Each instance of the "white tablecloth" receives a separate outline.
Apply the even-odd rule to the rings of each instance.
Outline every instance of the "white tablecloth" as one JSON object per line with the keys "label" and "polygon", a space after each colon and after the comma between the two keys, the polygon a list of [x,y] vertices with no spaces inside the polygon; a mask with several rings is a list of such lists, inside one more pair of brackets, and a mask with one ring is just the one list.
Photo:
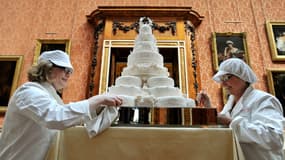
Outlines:
{"label": "white tablecloth", "polygon": [[126,160],[130,159],[143,160],[174,160],[191,160],[240,160],[240,154],[237,148],[237,144],[230,128],[177,128],[155,127],[111,127],[99,135],[91,139],[88,136],[86,130],[82,127],[73,127],[60,133],[57,140],[55,140],[47,157],[50,160],[76,160],[80,159],[89,160],[93,159],[106,160],[122,159]]}

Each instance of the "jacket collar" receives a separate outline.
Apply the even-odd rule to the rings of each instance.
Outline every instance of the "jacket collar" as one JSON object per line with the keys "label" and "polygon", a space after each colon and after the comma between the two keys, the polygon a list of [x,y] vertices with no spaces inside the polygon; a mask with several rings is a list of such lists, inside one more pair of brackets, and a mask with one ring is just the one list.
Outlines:
{"label": "jacket collar", "polygon": [[55,98],[56,101],[60,104],[64,104],[61,98],[57,93],[55,89],[51,84],[47,82],[44,82],[40,84],[48,91],[48,93],[54,98]]}
{"label": "jacket collar", "polygon": [[[238,113],[242,110],[244,105],[243,104],[244,99],[245,99],[254,88],[250,85],[245,91],[241,97],[240,97],[239,101],[235,104],[234,103],[235,98],[234,95],[230,95],[227,102],[224,107],[223,111],[220,113],[225,114],[230,113],[232,117]],[[232,110],[231,114],[230,111],[230,110]]]}

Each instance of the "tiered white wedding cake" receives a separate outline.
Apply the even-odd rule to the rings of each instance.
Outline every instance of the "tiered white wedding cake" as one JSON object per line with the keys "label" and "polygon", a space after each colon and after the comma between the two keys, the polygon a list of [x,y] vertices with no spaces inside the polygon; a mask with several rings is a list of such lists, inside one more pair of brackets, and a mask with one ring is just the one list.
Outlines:
{"label": "tiered white wedding cake", "polygon": [[127,66],[123,70],[120,77],[117,78],[114,85],[108,88],[108,93],[118,95],[123,98],[123,106],[138,106],[161,107],[195,107],[195,102],[193,99],[184,97],[182,93],[178,87],[174,87],[174,80],[169,77],[168,69],[164,67],[163,56],[159,52],[158,48],[156,45],[156,39],[152,33],[152,23],[151,19],[145,17],[141,17],[139,24],[139,33],[135,40],[135,42],[133,50],[128,57]]}

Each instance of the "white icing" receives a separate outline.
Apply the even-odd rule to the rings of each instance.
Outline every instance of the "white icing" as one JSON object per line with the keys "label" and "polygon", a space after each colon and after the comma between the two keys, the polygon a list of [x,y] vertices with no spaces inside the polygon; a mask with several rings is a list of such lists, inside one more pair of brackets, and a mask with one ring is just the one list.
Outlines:
{"label": "white icing", "polygon": [[124,68],[121,74],[123,76],[131,75],[133,76],[137,76],[141,78],[146,77],[144,78],[148,78],[154,76],[160,76],[158,75],[164,76],[168,76],[169,74],[169,73],[166,67],[160,67],[156,65],[145,65],[137,64],[139,65],[134,65],[130,67],[128,66]]}
{"label": "white icing", "polygon": [[122,95],[118,95],[122,100],[122,105],[120,105],[126,107],[131,106],[135,106],[136,105],[135,100],[136,102],[136,97],[132,96]]}
{"label": "white icing", "polygon": [[116,86],[123,85],[135,86],[140,87],[142,86],[142,81],[139,77],[133,76],[121,76],[117,78],[115,82],[115,84]]}
{"label": "white icing", "polygon": [[155,106],[160,107],[170,107],[174,108],[176,107],[178,108],[183,107],[187,107],[186,99],[184,97],[178,96],[167,96],[163,97],[159,97],[156,99]]}
{"label": "white icing", "polygon": [[172,96],[179,96],[183,97],[181,92],[180,89],[179,89],[175,87],[168,87],[164,86],[161,86],[157,87],[143,89],[151,95],[155,96],[156,97]]}
{"label": "white icing", "polygon": [[136,100],[136,106],[140,107],[141,106],[155,107],[154,106],[155,97],[151,96],[145,96],[141,97],[143,96],[138,96]]}
{"label": "white icing", "polygon": [[139,42],[135,42],[135,45],[132,53],[137,53],[135,54],[142,52],[152,52],[152,54],[159,54],[159,51],[157,47],[152,44],[154,44],[157,42],[147,41],[141,41]]}
{"label": "white icing", "polygon": [[143,65],[154,65],[154,64],[160,67],[163,67],[163,57],[159,54],[158,53],[154,54],[153,52],[147,51],[141,51],[137,52],[132,52],[128,57],[128,59],[127,66],[131,66],[140,64]]}
{"label": "white icing", "polygon": [[186,98],[186,107],[195,107],[196,105],[195,100],[194,100],[190,98]]}
{"label": "white icing", "polygon": [[151,87],[165,86],[170,87],[174,87],[174,80],[171,78],[163,76],[156,76],[154,77],[150,77],[147,81],[147,83],[148,87],[153,88]]}
{"label": "white icing", "polygon": [[118,86],[113,86],[109,87],[108,93],[109,92],[111,94],[116,95],[120,95],[135,96],[141,96],[146,94],[140,87],[132,86],[125,85],[122,85]]}

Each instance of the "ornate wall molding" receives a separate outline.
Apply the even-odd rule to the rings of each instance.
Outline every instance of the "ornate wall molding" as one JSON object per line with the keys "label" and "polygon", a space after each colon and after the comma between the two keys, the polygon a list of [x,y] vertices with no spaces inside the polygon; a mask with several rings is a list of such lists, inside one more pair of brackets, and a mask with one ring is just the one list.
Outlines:
{"label": "ornate wall molding", "polygon": [[105,21],[102,21],[98,23],[94,28],[94,47],[92,57],[92,61],[91,65],[89,81],[89,85],[88,96],[90,97],[94,95],[93,93],[94,89],[94,80],[95,72],[95,68],[97,65],[97,54],[99,46],[98,45],[99,41],[99,37],[102,32],[103,32],[105,25]]}
{"label": "ornate wall molding", "polygon": [[[139,30],[139,21],[135,22],[128,26],[123,24],[122,22],[114,21],[112,26],[113,34],[115,35],[118,29],[124,32],[125,33],[131,30],[135,30],[138,34]],[[163,26],[158,25],[158,24],[154,22],[151,24],[153,24],[152,28],[153,30],[157,30],[161,33],[163,33],[170,30],[173,36],[176,34],[176,22],[168,22]],[[145,21],[148,21],[147,17],[145,17]],[[146,23],[148,22],[144,22]]]}
{"label": "ornate wall molding", "polygon": [[197,12],[193,10],[192,11],[192,7],[162,7],[164,6],[158,7],[153,6],[155,7],[147,6],[149,7],[141,6],[135,6],[137,7],[129,6],[99,6],[98,9],[94,10],[90,15],[87,15],[87,19],[90,24],[97,25],[96,21],[110,17],[163,17],[178,17],[184,20],[189,20],[195,27],[199,26],[202,21],[204,18],[204,16],[202,16]]}
{"label": "ornate wall molding", "polygon": [[191,61],[193,70],[194,81],[193,86],[194,84],[195,95],[197,95],[198,91],[198,86],[199,88],[197,78],[197,65],[196,52],[194,43],[195,39],[195,27],[190,21],[186,21],[184,22],[185,26],[185,32],[188,33],[190,40],[191,44],[190,48],[192,53],[192,63]]}

